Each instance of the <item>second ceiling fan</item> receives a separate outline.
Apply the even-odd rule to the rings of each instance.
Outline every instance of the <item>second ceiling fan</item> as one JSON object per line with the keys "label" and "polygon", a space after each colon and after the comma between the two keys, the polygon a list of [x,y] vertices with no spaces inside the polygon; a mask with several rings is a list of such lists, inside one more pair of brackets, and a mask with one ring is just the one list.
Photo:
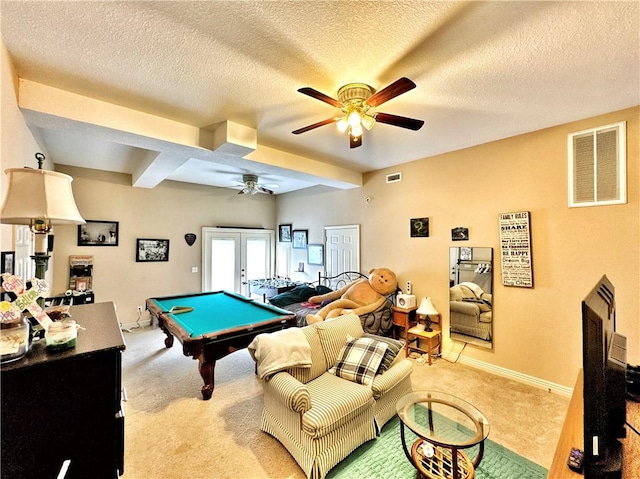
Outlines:
{"label": "second ceiling fan", "polygon": [[293,131],[292,134],[300,134],[325,125],[335,123],[341,131],[348,131],[349,135],[350,148],[355,148],[362,145],[362,139],[363,127],[370,130],[376,122],[387,124],[416,131],[423,127],[424,121],[380,112],[373,112],[372,109],[416,87],[415,83],[407,78],[403,77],[377,92],[369,85],[362,83],[351,83],[343,86],[337,91],[338,100],[328,96],[310,87],[299,88],[299,92],[329,104],[341,110],[341,115],[327,119]]}

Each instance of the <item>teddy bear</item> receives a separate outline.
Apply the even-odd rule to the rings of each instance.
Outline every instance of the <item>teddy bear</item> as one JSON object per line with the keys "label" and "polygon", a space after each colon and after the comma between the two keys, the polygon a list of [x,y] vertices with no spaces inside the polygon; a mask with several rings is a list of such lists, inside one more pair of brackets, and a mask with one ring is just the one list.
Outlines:
{"label": "teddy bear", "polygon": [[379,309],[385,304],[386,296],[396,291],[397,287],[397,279],[395,273],[387,268],[374,268],[369,271],[369,279],[361,278],[352,282],[337,290],[322,295],[312,296],[308,301],[316,304],[331,301],[314,314],[308,314],[306,318],[308,325],[353,312],[359,316]]}

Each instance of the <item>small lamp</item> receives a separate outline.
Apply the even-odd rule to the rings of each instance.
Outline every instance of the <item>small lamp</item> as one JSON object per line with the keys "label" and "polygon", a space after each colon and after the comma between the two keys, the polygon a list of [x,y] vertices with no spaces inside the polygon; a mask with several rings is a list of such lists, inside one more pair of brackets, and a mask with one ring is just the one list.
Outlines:
{"label": "small lamp", "polygon": [[430,297],[423,297],[420,305],[416,312],[417,315],[425,317],[425,331],[434,331],[431,327],[431,322],[430,315],[439,315],[432,302]]}
{"label": "small lamp", "polygon": [[35,236],[34,260],[36,264],[36,271],[35,276],[39,279],[44,279],[44,274],[48,268],[48,234],[54,225],[75,224],[84,224],[85,220],[81,216],[75,203],[71,187],[72,177],[61,173],[42,169],[42,164],[45,158],[42,153],[37,153],[38,169],[26,168],[15,168],[4,170],[9,177],[8,191],[0,215],[1,224],[28,225]]}

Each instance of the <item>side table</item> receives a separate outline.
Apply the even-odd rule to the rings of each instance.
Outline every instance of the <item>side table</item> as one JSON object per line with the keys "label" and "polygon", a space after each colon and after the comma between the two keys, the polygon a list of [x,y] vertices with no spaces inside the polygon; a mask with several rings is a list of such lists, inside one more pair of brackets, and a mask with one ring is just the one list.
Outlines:
{"label": "side table", "polygon": [[[405,455],[418,471],[421,478],[434,479],[474,479],[475,469],[481,462],[484,451],[484,442],[488,436],[490,428],[487,418],[476,408],[462,399],[449,394],[433,391],[414,391],[400,398],[396,406],[397,412],[401,422],[400,434]],[[479,444],[477,456],[473,460],[463,451]],[[406,438],[405,429],[409,429],[417,438]]]}
{"label": "side table", "polygon": [[[405,353],[408,358],[411,351],[416,351],[427,354],[428,358],[428,365],[432,364],[432,350],[437,347],[439,356],[441,353],[441,331],[439,330],[425,331],[423,324],[419,324],[406,331]],[[427,350],[419,348],[419,339],[423,339],[427,341]],[[412,342],[416,342],[415,346],[410,345]],[[435,345],[433,341],[437,339],[437,343]]]}
{"label": "side table", "polygon": [[404,308],[394,305],[392,309],[393,337],[396,339],[400,336],[399,331],[400,329],[406,333],[410,327],[416,323],[416,313],[417,307],[409,308]]}

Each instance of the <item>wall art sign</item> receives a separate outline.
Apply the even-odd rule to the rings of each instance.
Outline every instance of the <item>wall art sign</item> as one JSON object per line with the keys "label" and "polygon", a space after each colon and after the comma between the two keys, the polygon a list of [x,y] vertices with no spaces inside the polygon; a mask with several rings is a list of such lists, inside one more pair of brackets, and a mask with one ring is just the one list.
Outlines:
{"label": "wall art sign", "polygon": [[169,239],[142,239],[138,238],[136,241],[136,262],[165,262],[169,260]]}
{"label": "wall art sign", "polygon": [[308,241],[308,230],[293,230],[292,235],[292,249],[306,249]]}
{"label": "wall art sign", "polygon": [[324,265],[324,244],[309,244],[307,252],[308,252],[308,265]]}
{"label": "wall art sign", "polygon": [[195,242],[197,238],[196,234],[192,233],[188,233],[184,236],[186,243],[190,246],[192,246]]}
{"label": "wall art sign", "polygon": [[279,241],[282,242],[292,242],[292,225],[290,224],[280,224],[279,227]]}
{"label": "wall art sign", "polygon": [[533,288],[533,276],[531,246],[530,217],[530,212],[514,212],[512,213],[504,213],[499,215],[500,225],[500,240],[502,275],[502,281],[504,286],[526,287]]}
{"label": "wall art sign", "polygon": [[77,238],[77,246],[118,246],[119,236],[119,222],[115,221],[86,220],[85,224],[78,225]]}
{"label": "wall art sign", "polygon": [[469,239],[469,232],[468,228],[464,227],[456,227],[451,230],[451,235],[452,241],[465,241]]}
{"label": "wall art sign", "polygon": [[429,218],[414,218],[410,220],[410,237],[429,237]]}

